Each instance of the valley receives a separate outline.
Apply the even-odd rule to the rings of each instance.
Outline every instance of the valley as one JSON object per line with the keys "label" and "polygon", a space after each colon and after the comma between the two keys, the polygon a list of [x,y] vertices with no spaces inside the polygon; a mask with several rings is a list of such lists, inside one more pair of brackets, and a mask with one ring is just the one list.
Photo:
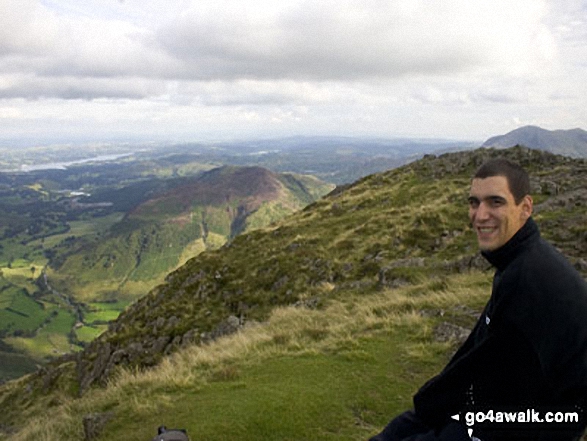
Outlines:
{"label": "valley", "polygon": [[[302,208],[332,190],[335,185],[344,185],[370,173],[395,167],[430,150],[462,148],[469,143],[439,140],[381,139],[361,139],[338,137],[293,137],[280,139],[225,143],[151,144],[94,144],[78,149],[66,144],[29,148],[1,149],[0,175],[0,336],[1,380],[17,377],[52,358],[79,350],[107,329],[107,324],[132,302],[163,281],[167,274],[204,250],[217,249],[243,231],[259,228]],[[249,167],[249,175],[237,176],[238,167]]]}
{"label": "valley", "polygon": [[187,157],[138,159],[113,155],[100,158],[93,164],[80,160],[56,169],[31,166],[28,171],[0,174],[0,333],[2,339],[0,379],[14,378],[32,370],[49,359],[79,350],[107,328],[107,323],[112,320],[133,301],[163,281],[165,275],[205,249],[217,249],[243,231],[264,226],[306,205],[334,188],[333,184],[324,183],[312,177],[292,174],[275,174],[259,167],[219,167],[215,164],[203,163]]}

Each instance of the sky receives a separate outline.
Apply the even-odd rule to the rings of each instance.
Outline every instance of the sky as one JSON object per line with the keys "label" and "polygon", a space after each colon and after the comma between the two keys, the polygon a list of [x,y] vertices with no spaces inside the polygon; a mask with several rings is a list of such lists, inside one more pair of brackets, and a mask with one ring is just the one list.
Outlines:
{"label": "sky", "polygon": [[311,135],[438,138],[481,141],[525,125],[536,125],[551,130],[587,127],[587,0],[279,0],[0,0],[0,139],[48,143],[64,139],[104,141],[110,140],[197,141]]}

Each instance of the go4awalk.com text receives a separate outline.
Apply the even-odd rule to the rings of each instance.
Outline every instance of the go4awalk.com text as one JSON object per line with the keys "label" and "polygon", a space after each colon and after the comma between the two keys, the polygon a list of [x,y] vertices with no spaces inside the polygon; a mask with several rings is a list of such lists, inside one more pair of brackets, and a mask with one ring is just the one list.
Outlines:
{"label": "go4awalk.com text", "polygon": [[567,431],[584,426],[584,412],[582,408],[574,407],[575,408],[557,409],[538,409],[534,408],[520,409],[468,409],[451,417],[455,420],[461,422],[469,428],[469,433],[473,429],[506,430],[510,429],[515,430],[562,430]]}

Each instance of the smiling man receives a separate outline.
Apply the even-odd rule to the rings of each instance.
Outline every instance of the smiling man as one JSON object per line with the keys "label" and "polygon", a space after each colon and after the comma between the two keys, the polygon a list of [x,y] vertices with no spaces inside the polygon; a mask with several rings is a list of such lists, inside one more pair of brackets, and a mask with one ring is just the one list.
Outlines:
{"label": "smiling man", "polygon": [[538,227],[532,218],[533,203],[528,175],[520,166],[505,159],[494,159],[483,164],[473,177],[469,195],[469,217],[482,254],[496,269],[491,297],[471,334],[440,374],[428,381],[414,396],[414,409],[399,415],[372,441],[462,441],[479,439],[483,441],[574,441],[579,439],[587,424],[585,408],[587,404],[587,283],[554,247],[542,239]]}

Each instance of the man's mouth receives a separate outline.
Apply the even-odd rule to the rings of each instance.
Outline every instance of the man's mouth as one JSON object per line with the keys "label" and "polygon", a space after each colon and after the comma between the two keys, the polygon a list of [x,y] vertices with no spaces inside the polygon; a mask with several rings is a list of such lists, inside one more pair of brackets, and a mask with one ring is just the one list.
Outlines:
{"label": "man's mouth", "polygon": [[481,227],[477,227],[477,231],[479,235],[488,235],[493,234],[496,230],[497,232],[497,227],[493,226],[485,226]]}

